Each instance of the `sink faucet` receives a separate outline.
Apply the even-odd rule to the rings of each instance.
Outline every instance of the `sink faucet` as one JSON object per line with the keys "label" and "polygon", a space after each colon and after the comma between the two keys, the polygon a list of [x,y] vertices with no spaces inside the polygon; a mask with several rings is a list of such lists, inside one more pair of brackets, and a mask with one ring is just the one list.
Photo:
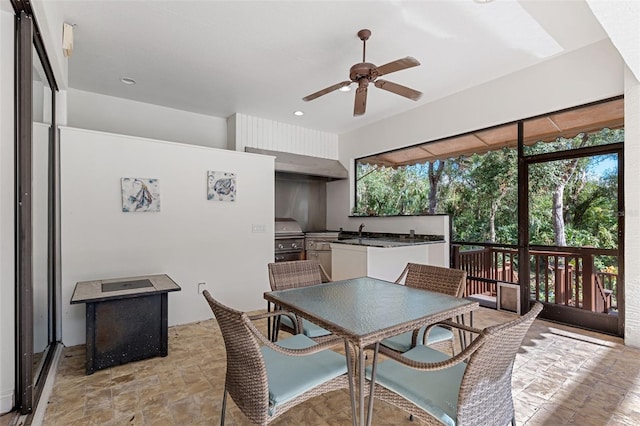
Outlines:
{"label": "sink faucet", "polygon": [[361,237],[362,235],[362,230],[365,226],[364,223],[362,223],[359,225],[358,232],[358,236]]}

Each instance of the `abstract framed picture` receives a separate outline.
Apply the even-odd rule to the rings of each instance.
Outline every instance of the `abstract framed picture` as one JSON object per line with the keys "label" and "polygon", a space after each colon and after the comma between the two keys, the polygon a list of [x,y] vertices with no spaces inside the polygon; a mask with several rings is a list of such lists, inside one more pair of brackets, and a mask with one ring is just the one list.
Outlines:
{"label": "abstract framed picture", "polygon": [[122,198],[122,212],[160,212],[160,203],[159,180],[151,178],[130,178],[121,178]]}
{"label": "abstract framed picture", "polygon": [[234,202],[236,199],[236,174],[234,173],[217,171],[208,171],[207,178],[207,199],[214,201],[225,201]]}

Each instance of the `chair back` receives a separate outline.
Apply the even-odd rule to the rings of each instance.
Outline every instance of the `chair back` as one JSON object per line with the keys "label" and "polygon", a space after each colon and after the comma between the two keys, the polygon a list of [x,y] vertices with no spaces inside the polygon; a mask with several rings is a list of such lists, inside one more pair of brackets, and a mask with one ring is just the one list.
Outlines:
{"label": "chair back", "polygon": [[511,391],[511,384],[513,364],[517,353],[527,332],[534,320],[543,308],[542,303],[536,303],[527,314],[512,321],[484,329],[479,339],[483,340],[482,344],[470,357],[461,383],[458,400],[457,424],[508,424],[514,417],[513,399]]}
{"label": "chair back", "polygon": [[412,263],[408,263],[404,271],[396,281],[396,283],[400,283],[402,279],[406,274],[405,285],[411,287],[437,292],[457,297],[462,297],[466,284],[466,271],[462,270],[430,265]]}
{"label": "chair back", "polygon": [[294,288],[310,286],[330,281],[328,276],[318,261],[314,260],[302,260],[298,261],[292,261],[273,263],[268,264],[270,286],[273,291]]}
{"label": "chair back", "polygon": [[258,341],[247,325],[250,321],[246,314],[223,305],[212,297],[206,289],[203,294],[213,312],[221,331],[226,350],[226,362],[227,366],[225,382],[226,390],[243,413],[254,423],[263,424],[267,421],[269,414],[269,392],[266,369]]}

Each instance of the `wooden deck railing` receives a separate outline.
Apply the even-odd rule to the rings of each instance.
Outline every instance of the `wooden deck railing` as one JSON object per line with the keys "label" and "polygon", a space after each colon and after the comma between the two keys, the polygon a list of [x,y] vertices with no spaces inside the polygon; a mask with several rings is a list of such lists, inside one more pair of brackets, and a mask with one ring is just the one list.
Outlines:
{"label": "wooden deck railing", "polygon": [[[544,302],[576,307],[596,312],[610,313],[617,311],[617,289],[618,275],[606,269],[600,270],[597,265],[602,264],[605,258],[615,263],[614,250],[586,248],[567,248],[561,251],[551,250],[530,250],[530,294],[532,300],[540,300]],[[468,275],[465,295],[481,294],[490,297],[496,295],[496,282],[501,281],[519,284],[518,266],[519,262],[516,248],[486,244],[479,246],[452,244],[452,267],[466,270]]]}

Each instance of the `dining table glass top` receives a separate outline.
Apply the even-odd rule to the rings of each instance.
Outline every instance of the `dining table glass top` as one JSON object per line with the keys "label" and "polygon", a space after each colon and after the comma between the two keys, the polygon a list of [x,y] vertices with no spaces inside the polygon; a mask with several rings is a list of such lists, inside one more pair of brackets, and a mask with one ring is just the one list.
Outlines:
{"label": "dining table glass top", "polygon": [[265,298],[273,303],[300,315],[335,333],[365,341],[367,336],[382,334],[394,335],[399,327],[418,322],[428,323],[430,319],[438,321],[450,318],[452,311],[470,312],[477,303],[471,301],[421,289],[413,288],[369,277],[357,278],[292,289],[269,292],[265,293]]}

